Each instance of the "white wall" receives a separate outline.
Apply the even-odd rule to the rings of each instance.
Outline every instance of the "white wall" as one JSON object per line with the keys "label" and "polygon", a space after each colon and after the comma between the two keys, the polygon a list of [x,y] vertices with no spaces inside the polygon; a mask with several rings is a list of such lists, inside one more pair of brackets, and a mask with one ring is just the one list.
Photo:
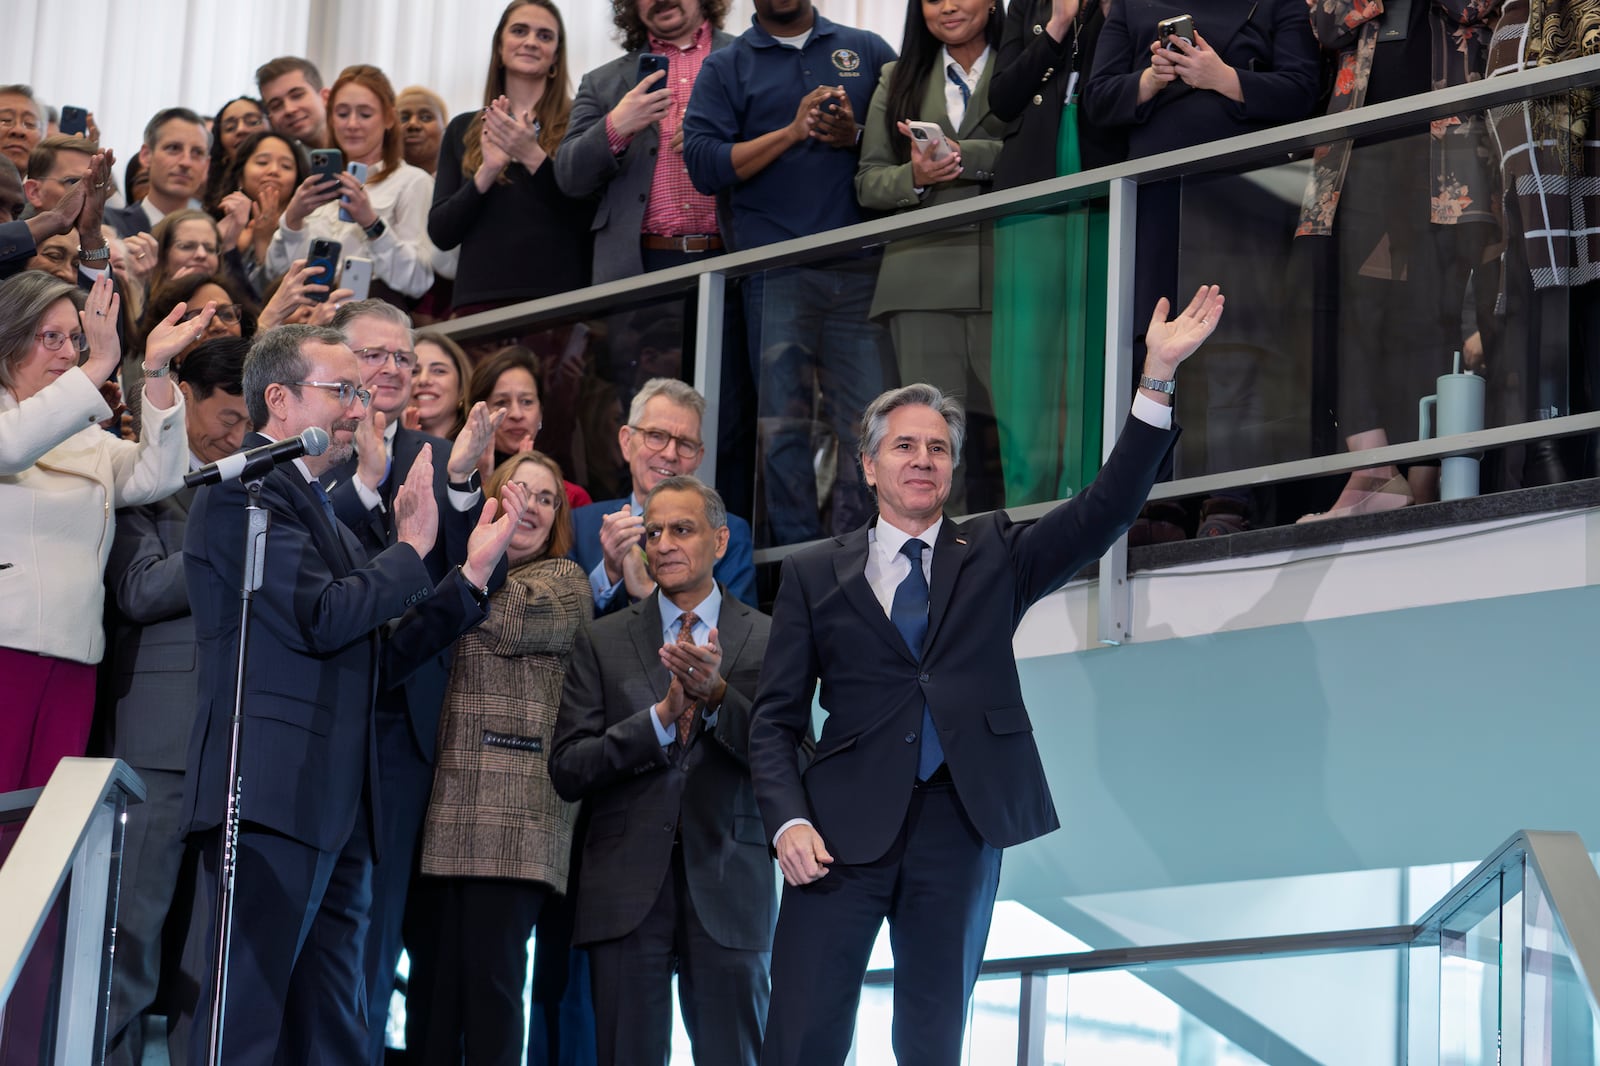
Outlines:
{"label": "white wall", "polygon": [[[233,96],[254,92],[253,71],[261,62],[282,54],[306,55],[317,61],[328,81],[346,64],[369,61],[383,68],[397,87],[420,82],[441,92],[454,113],[480,104],[490,35],[506,0],[229,0],[141,0],[136,5],[99,0],[5,0],[6,31],[0,34],[0,83],[26,82],[50,103],[85,106],[94,111],[105,142],[124,161],[137,151],[145,121],[164,106],[184,105],[208,115]],[[618,54],[607,0],[566,0],[561,5],[567,23],[575,77]],[[898,46],[905,7],[890,0],[818,0],[818,9],[834,20],[873,29]],[[751,0],[736,0],[726,26],[737,34],[750,24]]]}

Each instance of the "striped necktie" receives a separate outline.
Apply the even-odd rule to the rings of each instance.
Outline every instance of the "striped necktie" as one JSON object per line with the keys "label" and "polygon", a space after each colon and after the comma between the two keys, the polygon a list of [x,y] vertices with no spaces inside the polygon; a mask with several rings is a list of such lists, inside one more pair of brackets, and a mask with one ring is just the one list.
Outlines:
{"label": "striped necktie", "polygon": [[[695,717],[696,704],[692,701],[676,721],[677,737],[680,748],[687,749]],[[686,611],[680,617],[680,626],[676,641],[679,645],[692,645],[694,642],[692,629],[698,620],[694,613]]]}

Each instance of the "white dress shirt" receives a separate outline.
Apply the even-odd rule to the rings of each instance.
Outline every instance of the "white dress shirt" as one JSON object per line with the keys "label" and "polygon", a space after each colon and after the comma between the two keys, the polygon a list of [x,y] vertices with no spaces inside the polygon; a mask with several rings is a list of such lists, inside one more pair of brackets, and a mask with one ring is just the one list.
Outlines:
{"label": "white dress shirt", "polygon": [[951,79],[950,72],[954,72],[966,87],[969,95],[975,92],[991,54],[991,49],[986,46],[969,71],[951,57],[947,48],[942,48],[940,54],[941,67],[944,91],[951,128],[959,130],[964,119],[967,107],[967,101],[956,84]]}

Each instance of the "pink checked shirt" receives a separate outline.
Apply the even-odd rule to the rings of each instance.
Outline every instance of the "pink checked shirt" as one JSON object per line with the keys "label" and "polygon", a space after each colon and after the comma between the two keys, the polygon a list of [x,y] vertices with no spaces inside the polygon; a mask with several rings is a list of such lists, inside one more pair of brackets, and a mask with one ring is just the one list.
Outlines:
{"label": "pink checked shirt", "polygon": [[[645,234],[671,236],[719,233],[715,198],[698,193],[690,180],[682,154],[672,149],[671,144],[681,128],[683,117],[702,64],[711,51],[712,31],[710,23],[703,23],[689,48],[680,49],[670,43],[650,38],[652,51],[669,56],[667,83],[671,98],[670,111],[659,123],[660,145],[641,231]],[[606,122],[607,141],[614,155],[620,155],[632,140],[616,133],[608,115]]]}

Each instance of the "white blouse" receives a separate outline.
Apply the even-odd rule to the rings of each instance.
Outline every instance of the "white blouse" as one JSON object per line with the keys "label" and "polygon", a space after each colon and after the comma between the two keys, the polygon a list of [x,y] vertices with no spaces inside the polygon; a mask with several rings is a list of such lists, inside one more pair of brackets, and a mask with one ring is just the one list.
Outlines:
{"label": "white blouse", "polygon": [[380,182],[375,177],[382,172],[382,163],[373,167],[366,185],[367,197],[387,228],[376,240],[368,240],[360,224],[338,220],[339,200],[319,206],[307,216],[300,230],[289,229],[286,213],[273,237],[267,253],[267,271],[273,279],[286,273],[294,260],[307,257],[312,239],[330,239],[341,243],[341,259],[353,256],[372,259],[374,277],[398,292],[415,299],[425,294],[435,282],[434,262],[439,254],[427,237],[426,227],[433,194],[433,178],[427,173],[402,161],[392,175]]}

